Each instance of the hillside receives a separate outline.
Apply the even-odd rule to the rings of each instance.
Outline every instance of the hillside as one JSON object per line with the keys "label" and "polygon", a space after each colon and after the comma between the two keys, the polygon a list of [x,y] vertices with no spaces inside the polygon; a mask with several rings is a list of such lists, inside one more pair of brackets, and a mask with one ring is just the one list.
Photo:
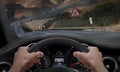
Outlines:
{"label": "hillside", "polygon": [[[118,0],[114,1],[110,0],[106,0],[104,1],[103,1],[99,3],[88,6],[87,6],[81,10],[81,16],[76,18],[69,18],[70,14],[69,12],[63,13],[64,14],[59,14],[56,16],[54,20],[56,24],[56,27],[76,27],[81,26],[79,27],[88,26],[107,26],[115,24],[119,24],[118,23],[120,20],[120,1]],[[93,19],[94,24],[92,25],[89,24],[89,17],[92,17]]]}
{"label": "hillside", "polygon": [[[95,21],[96,19],[96,23],[94,24],[97,24],[101,26],[113,24],[117,24],[119,22],[120,18],[120,1],[118,0],[112,1],[114,0],[106,0],[104,1],[100,3],[99,3],[89,11],[84,14],[83,17],[85,19],[89,17],[93,17],[94,19]],[[100,20],[101,19],[103,20]]]}

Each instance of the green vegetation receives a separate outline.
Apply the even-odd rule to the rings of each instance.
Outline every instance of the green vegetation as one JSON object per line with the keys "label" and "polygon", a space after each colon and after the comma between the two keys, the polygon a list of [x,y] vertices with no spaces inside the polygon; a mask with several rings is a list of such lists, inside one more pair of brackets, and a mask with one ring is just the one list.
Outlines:
{"label": "green vegetation", "polygon": [[103,2],[98,4],[90,11],[85,13],[83,17],[85,19],[87,19],[89,17],[93,17],[94,21],[97,27],[98,26],[104,26],[116,23],[120,20],[120,1],[119,0],[117,1],[112,1],[112,2],[108,0],[107,0]]}
{"label": "green vegetation", "polygon": [[[120,1],[118,0],[113,1],[111,0],[112,1],[108,0],[104,0],[104,1],[97,4],[96,5],[93,9],[92,7],[91,10],[85,13],[79,17],[74,18],[70,18],[70,13],[66,12],[62,14],[58,14],[55,18],[55,19],[51,21],[51,26],[52,24],[52,23],[56,22],[56,27],[81,27],[85,26],[83,27],[88,26],[107,26],[113,24],[117,24],[117,23],[120,19]],[[89,17],[92,17],[93,19],[94,24],[92,25],[89,24]],[[50,22],[49,25],[46,27],[50,26]]]}
{"label": "green vegetation", "polygon": [[[102,2],[95,4],[94,8],[92,5],[90,9],[90,10],[85,12],[85,13],[80,15],[82,16],[78,17],[71,18],[70,15],[72,13],[66,12],[59,14],[57,14],[56,17],[53,17],[55,18],[50,20],[44,24],[45,26],[45,28],[43,26],[43,29],[48,29],[49,28],[53,25],[54,28],[70,27],[92,27],[96,26],[94,27],[99,26],[107,26],[111,25],[116,24],[120,21],[120,1],[118,0],[112,1],[114,0],[103,0]],[[33,31],[30,29],[26,27],[28,26],[22,26],[23,30],[27,32]],[[92,17],[93,18],[93,22],[95,22],[91,25],[89,22],[89,17]],[[83,12],[79,10],[79,11],[81,14]]]}

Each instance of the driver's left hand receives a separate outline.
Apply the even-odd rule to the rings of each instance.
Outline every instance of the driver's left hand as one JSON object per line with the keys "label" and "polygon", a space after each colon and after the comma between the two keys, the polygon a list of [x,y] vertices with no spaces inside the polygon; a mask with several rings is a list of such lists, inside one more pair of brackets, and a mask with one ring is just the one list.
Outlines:
{"label": "driver's left hand", "polygon": [[37,61],[37,59],[43,56],[43,53],[41,52],[34,52],[30,53],[27,51],[28,47],[20,47],[16,53],[15,53],[13,65],[9,71],[10,72],[24,72],[31,67],[33,63]]}

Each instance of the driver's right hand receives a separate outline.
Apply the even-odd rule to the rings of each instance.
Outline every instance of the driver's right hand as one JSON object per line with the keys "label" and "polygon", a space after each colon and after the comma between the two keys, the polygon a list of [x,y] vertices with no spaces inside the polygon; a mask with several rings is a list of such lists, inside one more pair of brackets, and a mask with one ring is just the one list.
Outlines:
{"label": "driver's right hand", "polygon": [[97,47],[88,47],[89,51],[88,53],[80,52],[78,51],[73,53],[73,56],[79,59],[84,65],[86,67],[91,70],[93,71],[91,72],[108,72],[103,63],[102,54],[98,49]]}

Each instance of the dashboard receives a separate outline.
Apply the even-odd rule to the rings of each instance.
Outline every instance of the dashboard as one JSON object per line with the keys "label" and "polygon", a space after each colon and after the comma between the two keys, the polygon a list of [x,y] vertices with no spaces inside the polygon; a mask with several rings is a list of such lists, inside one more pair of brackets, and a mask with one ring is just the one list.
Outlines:
{"label": "dashboard", "polygon": [[[74,31],[75,32],[69,31],[60,31],[56,33],[56,31],[50,31],[52,32],[45,31],[47,32],[36,32],[36,34],[35,33],[35,32],[32,34],[29,33],[25,35],[21,35],[19,36],[23,39],[19,39],[14,42],[11,43],[7,45],[3,48],[1,48],[0,53],[0,72],[8,72],[9,68],[11,67],[13,62],[14,54],[20,46],[27,46],[27,45],[31,46],[38,42],[39,41],[47,38],[54,37],[65,37],[73,39],[78,41],[83,45],[87,47],[88,46],[94,46],[98,47],[101,52],[102,52],[103,56],[103,61],[105,66],[108,70],[110,72],[120,72],[120,51],[119,40],[120,42],[119,38],[116,42],[116,37],[117,39],[119,35],[120,37],[120,34],[113,35],[115,34],[113,33],[100,33],[96,32],[90,33],[91,32]],[[67,46],[60,44],[58,45],[56,45],[46,46],[40,50],[40,51],[44,52],[44,56],[41,58],[35,63],[33,65],[27,72],[38,72],[36,71],[41,70],[56,66],[56,65],[60,66],[61,64],[70,68],[74,69],[75,71],[76,72],[90,72],[90,70],[85,68],[83,64],[74,57],[73,56],[73,52],[78,50],[71,46]],[[35,35],[37,34],[39,35]]]}
{"label": "dashboard", "polygon": [[44,48],[39,51],[41,51],[45,54],[44,55],[42,58],[38,59],[38,61],[31,67],[29,71],[33,72],[37,69],[42,69],[40,70],[45,69],[57,66],[65,66],[75,69],[76,71],[80,71],[78,70],[85,72],[86,72],[89,70],[85,68],[83,64],[79,61],[78,60],[78,59],[73,56],[73,52],[77,51],[79,51],[74,48],[70,46],[60,45],[62,44],[58,45],[53,45],[46,47],[44,47]]}

